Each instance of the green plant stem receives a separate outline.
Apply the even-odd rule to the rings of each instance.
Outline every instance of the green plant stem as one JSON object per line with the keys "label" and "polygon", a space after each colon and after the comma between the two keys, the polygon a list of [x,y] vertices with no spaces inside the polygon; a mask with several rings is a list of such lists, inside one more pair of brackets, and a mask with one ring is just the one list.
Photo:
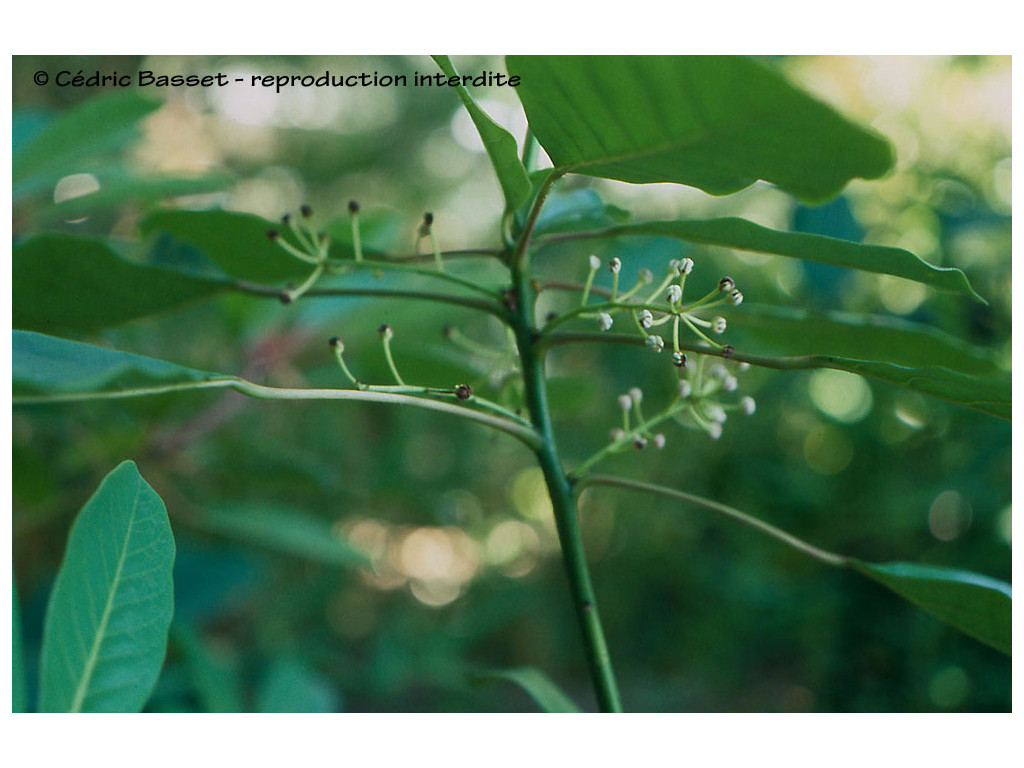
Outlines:
{"label": "green plant stem", "polygon": [[554,438],[544,372],[544,355],[537,343],[538,335],[533,322],[535,299],[529,276],[527,244],[549,186],[540,193],[511,256],[516,297],[512,320],[521,362],[526,401],[533,424],[541,439],[535,453],[544,476],[551,500],[565,568],[578,623],[582,633],[587,660],[600,708],[603,712],[622,712],[622,707],[587,565],[580,531],[575,498],[571,484],[562,466]]}
{"label": "green plant stem", "polygon": [[390,261],[365,259],[360,262],[349,260],[335,260],[330,262],[329,266],[336,269],[358,269],[376,271],[386,271],[408,273],[444,281],[477,292],[493,297],[499,297],[499,292],[481,285],[471,280],[436,269],[428,269],[405,263]]}
{"label": "green plant stem", "polygon": [[614,476],[598,475],[590,475],[580,479],[576,486],[580,490],[588,486],[597,485],[640,491],[678,500],[682,500],[715,512],[746,526],[759,531],[827,565],[843,568],[849,564],[849,558],[816,547],[782,530],[727,505],[682,491]]}
{"label": "green plant stem", "polygon": [[465,405],[396,393],[354,389],[298,389],[266,386],[238,378],[225,378],[205,381],[147,387],[134,387],[130,389],[102,392],[23,396],[14,396],[13,405],[39,405],[94,400],[118,399],[163,394],[202,389],[233,389],[245,395],[259,399],[300,401],[315,400],[349,400],[403,405],[442,412],[497,429],[516,438],[535,451],[541,448],[543,440],[534,429],[508,419],[481,412]]}

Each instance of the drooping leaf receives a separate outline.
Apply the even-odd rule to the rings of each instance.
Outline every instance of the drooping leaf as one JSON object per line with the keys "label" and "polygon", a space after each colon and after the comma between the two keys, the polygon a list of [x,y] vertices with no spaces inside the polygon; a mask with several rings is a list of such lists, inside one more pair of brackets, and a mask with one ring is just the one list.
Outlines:
{"label": "drooping leaf", "polygon": [[15,579],[12,573],[12,712],[18,713],[28,711],[28,699],[26,683],[26,674],[23,648],[20,609]]}
{"label": "drooping leaf", "polygon": [[12,365],[12,386],[15,403],[42,400],[74,399],[79,396],[145,391],[153,393],[180,389],[230,385],[235,378],[180,366],[156,359],[27,331],[14,331],[12,335],[13,358]]}
{"label": "drooping leaf", "polygon": [[286,554],[305,558],[324,565],[346,567],[370,567],[370,558],[333,530],[328,523],[300,511],[279,506],[236,503],[218,505],[205,509],[194,521],[196,525],[219,534]]}
{"label": "drooping leaf", "polygon": [[12,159],[13,193],[17,197],[44,189],[68,174],[97,170],[96,166],[88,162],[92,158],[120,147],[136,136],[139,121],[157,109],[161,104],[134,91],[122,91],[89,99],[49,123],[15,153]]}
{"label": "drooping leaf", "polygon": [[848,121],[830,107],[794,87],[775,71],[749,58],[728,56],[507,56],[508,73],[522,78],[517,90],[533,132],[557,168],[564,171],[637,183],[672,182],[690,185],[716,195],[734,193],[761,178],[807,202],[820,202],[836,194],[854,177],[874,179],[889,171],[895,158],[887,140]]}
{"label": "drooping leaf", "polygon": [[241,674],[236,664],[222,653],[211,647],[192,624],[183,622],[176,618],[171,628],[171,639],[182,655],[193,685],[205,711],[215,713],[239,713],[244,711]]}
{"label": "drooping leaf", "polygon": [[146,234],[164,232],[194,247],[215,263],[227,274],[239,280],[274,283],[305,276],[311,271],[312,266],[288,254],[277,244],[268,239],[267,233],[271,230],[281,231],[281,237],[288,237],[280,222],[273,223],[254,215],[223,211],[193,211],[170,210],[154,212],[141,223],[141,231]]}
{"label": "drooping leaf", "polygon": [[669,237],[691,242],[802,259],[808,261],[899,277],[929,285],[937,289],[969,296],[984,303],[984,299],[974,292],[963,272],[959,269],[934,267],[910,252],[900,248],[863,244],[815,234],[779,231],[758,225],[744,219],[729,217],[706,220],[638,222],[609,228],[597,234],[605,236],[651,235]]}
{"label": "drooping leaf", "polygon": [[87,330],[111,326],[154,314],[214,295],[227,287],[225,282],[127,261],[115,254],[104,241],[59,234],[45,234],[14,246],[12,270],[13,288],[12,324],[19,329],[51,332],[55,330]]}
{"label": "drooping leaf", "polygon": [[474,673],[473,677],[485,680],[503,680],[514,683],[524,690],[538,705],[544,712],[555,713],[577,713],[581,712],[580,708],[542,671],[533,667],[522,667],[511,669],[500,669]]}
{"label": "drooping leaf", "polygon": [[935,366],[986,377],[996,377],[1002,374],[992,355],[934,327],[893,317],[835,312],[810,312],[806,310],[746,303],[728,314],[727,340],[739,350],[786,356],[823,354],[864,361],[882,361],[905,367],[920,368]]}
{"label": "drooping leaf", "polygon": [[139,473],[134,463],[128,460],[112,470],[80,512],[72,528],[64,557],[48,604],[44,626],[41,663],[40,710],[48,712],[135,712],[141,709],[151,693],[164,660],[173,606],[172,566],[176,549],[164,504]]}
{"label": "drooping leaf", "polygon": [[211,175],[192,178],[168,176],[139,176],[129,171],[107,169],[94,174],[101,187],[95,192],[39,208],[34,215],[36,224],[60,220],[72,220],[82,218],[129,201],[150,202],[185,196],[210,193],[224,189],[231,181],[229,177],[222,175]]}
{"label": "drooping leaf", "polygon": [[263,680],[258,695],[257,707],[259,712],[268,713],[322,713],[338,711],[340,702],[337,692],[323,676],[311,669],[301,660],[291,657],[282,657],[275,660]]}
{"label": "drooping leaf", "polygon": [[[492,119],[475,101],[464,85],[460,83],[455,89],[474,123],[490,158],[505,198],[507,209],[514,210],[519,207],[529,195],[531,187],[527,172],[520,159],[515,138],[507,130]],[[449,77],[458,77],[457,72],[448,56],[436,55],[432,57],[442,71]]]}
{"label": "drooping leaf", "polygon": [[878,564],[852,560],[850,566],[948,624],[1006,654],[1011,656],[1012,605],[1011,586],[999,580],[962,570],[909,563]]}

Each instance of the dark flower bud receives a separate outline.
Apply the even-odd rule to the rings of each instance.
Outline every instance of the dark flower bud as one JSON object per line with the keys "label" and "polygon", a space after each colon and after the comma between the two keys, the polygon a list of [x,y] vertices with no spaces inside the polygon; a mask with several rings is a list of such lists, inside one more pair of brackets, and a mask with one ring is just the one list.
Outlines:
{"label": "dark flower bud", "polygon": [[312,208],[307,204],[303,204],[300,209],[301,215],[305,218],[309,218],[312,214]]}
{"label": "dark flower bud", "polygon": [[335,336],[336,337],[331,337],[328,341],[329,346],[333,348],[340,346],[342,342],[340,338]]}
{"label": "dark flower bud", "polygon": [[281,234],[276,230],[272,229],[268,230],[266,234],[268,239],[271,241],[276,241]]}
{"label": "dark flower bud", "polygon": [[723,277],[719,283],[719,291],[726,293],[733,291],[735,288],[735,283],[733,279],[729,277]]}
{"label": "dark flower bud", "polygon": [[355,214],[359,212],[360,207],[358,201],[353,200],[348,203],[348,209],[351,214]]}
{"label": "dark flower bud", "polygon": [[292,303],[293,299],[290,293],[286,291],[282,291],[278,297],[281,303],[287,305]]}
{"label": "dark flower bud", "polygon": [[469,399],[473,393],[471,386],[466,384],[460,384],[455,389],[455,394],[458,399],[463,400]]}

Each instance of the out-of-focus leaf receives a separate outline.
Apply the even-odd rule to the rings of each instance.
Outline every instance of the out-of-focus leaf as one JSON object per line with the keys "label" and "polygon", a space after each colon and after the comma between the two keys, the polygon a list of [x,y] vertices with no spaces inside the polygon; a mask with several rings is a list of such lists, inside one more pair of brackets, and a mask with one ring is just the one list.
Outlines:
{"label": "out-of-focus leaf", "polygon": [[942,567],[903,563],[878,564],[852,560],[850,566],[945,622],[976,639],[1011,656],[1012,607],[1011,586],[1003,581],[966,571]]}
{"label": "out-of-focus leaf", "polygon": [[21,399],[29,401],[35,398],[71,399],[79,395],[122,393],[141,390],[160,391],[217,385],[224,386],[236,379],[224,375],[206,372],[147,357],[26,331],[14,331],[12,335],[13,356],[12,385],[15,402]]}
{"label": "out-of-focus leaf", "polygon": [[893,167],[894,153],[886,139],[847,120],[830,107],[794,87],[772,69],[746,57],[723,56],[507,56],[508,74],[522,78],[517,90],[533,132],[559,170],[635,183],[672,182],[694,186],[713,194],[730,194],[763,178],[804,201],[819,202],[835,195],[854,177],[877,178]]}
{"label": "out-of-focus leaf", "polygon": [[304,276],[312,270],[312,266],[288,254],[277,244],[268,239],[268,230],[280,231],[282,237],[289,237],[281,223],[272,223],[255,215],[222,211],[158,211],[147,217],[141,224],[141,230],[146,233],[166,232],[178,240],[194,247],[215,263],[227,274],[236,279],[260,282],[275,283]]}
{"label": "out-of-focus leaf", "polygon": [[984,303],[983,299],[972,288],[963,272],[958,269],[934,267],[912,253],[900,248],[863,244],[815,234],[777,231],[743,219],[731,217],[706,220],[641,222],[612,227],[601,232],[601,236],[650,235],[669,237],[691,242],[802,259],[808,261],[899,277],[929,285],[937,289],[969,296]]}
{"label": "out-of-focus leaf", "polygon": [[290,657],[283,657],[274,661],[262,682],[258,695],[258,711],[265,713],[325,713],[338,711],[340,703],[338,694],[327,680],[298,659]]}
{"label": "out-of-focus leaf", "polygon": [[236,665],[219,653],[204,640],[195,627],[176,619],[171,629],[171,639],[181,652],[197,694],[207,712],[218,713],[236,713],[244,711],[241,675]]}
{"label": "out-of-focus leaf", "polygon": [[230,184],[231,179],[223,175],[211,175],[194,178],[174,177],[142,177],[123,171],[117,173],[109,171],[95,173],[100,189],[92,193],[41,208],[35,215],[36,223],[43,223],[56,220],[72,220],[88,216],[104,209],[111,208],[128,201],[158,201],[170,198],[209,193],[221,190]]}
{"label": "out-of-focus leaf", "polygon": [[111,472],[79,513],[70,533],[67,549],[48,604],[44,626],[41,663],[40,710],[47,712],[136,712],[142,708],[153,689],[164,660],[173,606],[172,566],[176,549],[163,501],[142,478],[133,462],[125,461]]}
{"label": "out-of-focus leaf", "polygon": [[13,193],[15,198],[49,187],[66,174],[97,170],[95,166],[86,162],[98,155],[119,148],[136,136],[139,121],[157,109],[161,104],[132,91],[123,91],[89,99],[52,121],[17,151],[12,159]]}
{"label": "out-of-focus leaf", "polygon": [[[531,186],[528,175],[518,155],[518,149],[515,138],[481,109],[464,86],[460,84],[455,88],[479,133],[496,173],[506,201],[506,207],[511,210],[518,208],[529,195]],[[449,77],[457,77],[458,75],[449,57],[438,55],[432,57],[442,71]]]}
{"label": "out-of-focus leaf", "polygon": [[777,355],[804,355],[827,354],[864,361],[875,360],[913,368],[936,366],[989,377],[997,376],[1001,373],[992,356],[963,341],[930,326],[890,317],[834,312],[810,312],[803,310],[744,303],[741,307],[728,313],[728,339],[738,350],[762,352]]}
{"label": "out-of-focus leaf", "polygon": [[328,523],[297,510],[274,506],[238,503],[217,505],[206,509],[194,522],[202,528],[239,540],[265,547],[285,554],[302,557],[321,564],[344,567],[370,567],[370,558],[335,532]]}
{"label": "out-of-focus leaf", "polygon": [[559,713],[577,713],[581,712],[580,708],[542,671],[533,667],[523,667],[514,669],[498,670],[489,670],[482,672],[474,673],[473,677],[481,679],[503,680],[514,683],[524,690],[540,707],[544,712]]}
{"label": "out-of-focus leaf", "polygon": [[587,189],[579,189],[566,193],[556,193],[551,195],[545,203],[535,225],[534,231],[535,235],[573,232],[614,227],[625,223],[630,217],[629,212],[605,203],[595,191]]}
{"label": "out-of-focus leaf", "polygon": [[39,331],[95,329],[115,325],[168,310],[186,303],[209,297],[225,289],[227,283],[147,265],[129,262],[116,255],[103,241],[58,234],[45,234],[14,246],[12,267],[13,289],[12,321],[15,328]]}
{"label": "out-of-focus leaf", "polygon": [[20,607],[15,580],[12,573],[12,712],[27,712],[28,703],[22,635]]}

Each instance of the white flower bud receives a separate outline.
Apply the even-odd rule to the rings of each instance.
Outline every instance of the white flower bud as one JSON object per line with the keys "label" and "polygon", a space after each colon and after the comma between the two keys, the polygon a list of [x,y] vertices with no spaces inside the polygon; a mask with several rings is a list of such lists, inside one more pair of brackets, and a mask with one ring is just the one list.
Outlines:
{"label": "white flower bud", "polygon": [[609,438],[610,442],[614,442],[622,439],[625,435],[625,431],[621,428],[615,428],[609,431]]}
{"label": "white flower bud", "polygon": [[713,422],[724,423],[727,419],[727,414],[721,406],[717,405],[709,405],[707,408],[707,415]]}
{"label": "white flower bud", "polygon": [[665,447],[666,441],[664,434],[658,433],[653,436],[653,443],[655,448],[659,450],[663,449]]}
{"label": "white flower bud", "polygon": [[682,297],[682,290],[680,286],[676,284],[674,284],[668,287],[668,299],[671,304],[675,304],[680,302]]}
{"label": "white flower bud", "polygon": [[609,267],[610,271],[614,274],[618,274],[621,269],[621,260],[617,257],[613,257],[609,263]]}
{"label": "white flower bud", "polygon": [[687,357],[685,353],[679,352],[674,352],[672,356],[673,364],[680,368],[685,368],[687,361]]}
{"label": "white flower bud", "polygon": [[723,389],[726,391],[731,392],[736,390],[738,386],[738,382],[736,378],[730,375],[722,379]]}
{"label": "white flower bud", "polygon": [[720,334],[724,333],[727,327],[727,322],[725,318],[720,316],[718,316],[712,319],[712,329],[716,334]]}
{"label": "white flower bud", "polygon": [[613,324],[613,320],[610,314],[606,313],[600,313],[598,317],[598,324],[601,331],[607,331],[611,328]]}
{"label": "white flower bud", "polygon": [[746,362],[737,362],[737,371],[744,372],[750,369],[751,365]]}
{"label": "white flower bud", "polygon": [[640,314],[639,321],[642,327],[646,329],[651,327],[653,323],[653,315],[649,310],[643,309]]}
{"label": "white flower bud", "polygon": [[689,397],[692,393],[692,385],[688,380],[682,379],[678,381],[678,392],[680,397],[684,399]]}
{"label": "white flower bud", "polygon": [[712,376],[719,378],[723,380],[730,376],[729,372],[724,365],[720,363],[716,363],[711,368],[709,372]]}
{"label": "white flower bud", "polygon": [[625,411],[629,411],[632,407],[633,401],[629,394],[625,394],[618,396],[617,401],[619,406],[621,410]]}
{"label": "white flower bud", "polygon": [[642,450],[646,448],[648,444],[648,441],[646,437],[638,435],[634,439],[634,447],[639,450]]}
{"label": "white flower bud", "polygon": [[634,387],[629,390],[629,396],[633,402],[639,404],[643,398],[643,394],[641,389],[637,387]]}
{"label": "white flower bud", "polygon": [[708,433],[711,438],[715,440],[719,439],[721,437],[723,430],[721,423],[713,422],[708,427]]}
{"label": "white flower bud", "polygon": [[743,299],[743,294],[738,290],[733,290],[730,295],[729,300],[733,305],[738,305],[742,303]]}
{"label": "white flower bud", "polygon": [[688,257],[679,260],[679,269],[682,274],[687,275],[691,273],[694,265],[694,263],[692,259]]}
{"label": "white flower bud", "polygon": [[733,279],[729,277],[724,277],[720,280],[718,288],[720,292],[725,293],[729,293],[735,289],[735,283]]}
{"label": "white flower bud", "polygon": [[599,258],[595,255],[589,255],[589,266],[591,270],[596,270],[600,268],[601,263]]}
{"label": "white flower bud", "polygon": [[753,414],[756,409],[756,404],[754,398],[747,396],[740,401],[741,410],[748,416]]}
{"label": "white flower bud", "polygon": [[652,283],[654,278],[653,274],[651,270],[647,268],[643,268],[639,270],[638,275],[639,280],[644,284],[648,284]]}
{"label": "white flower bud", "polygon": [[669,272],[674,276],[679,276],[681,273],[681,269],[680,260],[672,259],[669,263]]}
{"label": "white flower bud", "polygon": [[665,345],[664,340],[660,335],[651,335],[646,338],[645,343],[646,346],[654,351],[659,353],[663,350]]}

